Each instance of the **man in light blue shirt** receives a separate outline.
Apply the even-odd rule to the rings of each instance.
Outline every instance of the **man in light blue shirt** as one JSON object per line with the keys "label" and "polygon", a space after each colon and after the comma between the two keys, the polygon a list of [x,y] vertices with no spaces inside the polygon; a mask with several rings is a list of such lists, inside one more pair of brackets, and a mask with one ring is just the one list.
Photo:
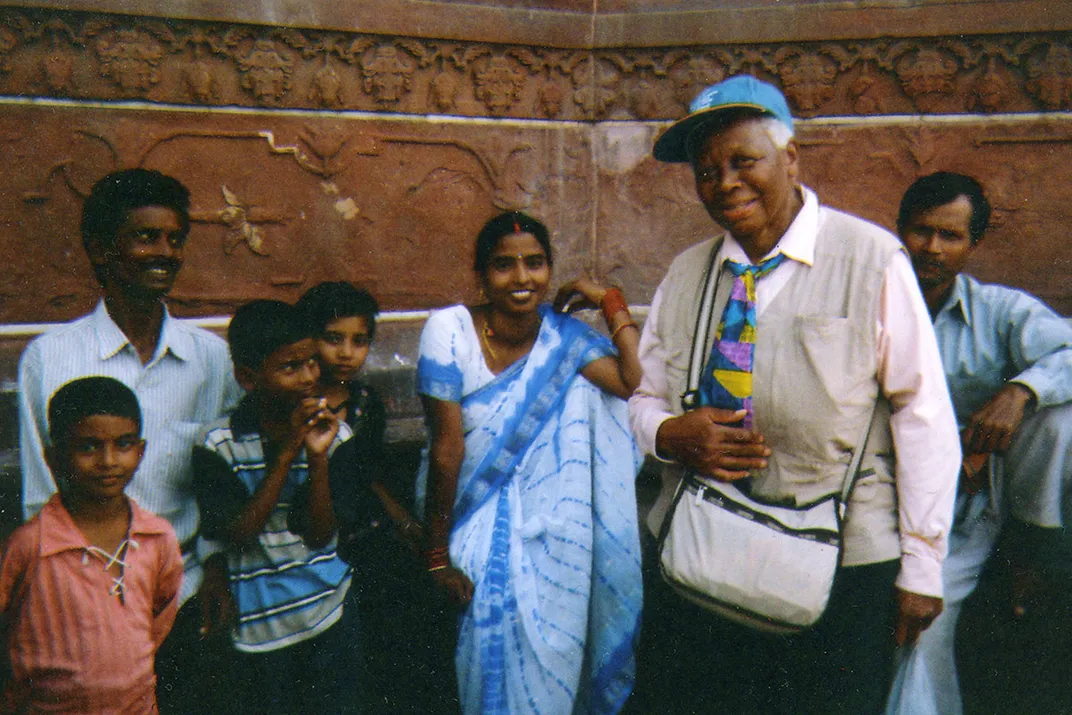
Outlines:
{"label": "man in light blue shirt", "polygon": [[[53,392],[72,379],[92,375],[106,375],[122,381],[136,393],[143,413],[146,454],[126,491],[139,505],[169,520],[182,544],[184,571],[179,617],[157,660],[162,712],[205,712],[197,698],[197,665],[204,661],[199,646],[203,610],[210,615],[228,602],[225,562],[213,578],[203,578],[202,562],[213,549],[198,546],[199,513],[193,489],[190,461],[194,438],[202,424],[222,417],[236,405],[241,392],[234,380],[226,344],[221,338],[170,316],[164,303],[181,267],[189,226],[189,192],[179,181],[155,171],[135,169],[111,173],[95,184],[84,206],[81,225],[84,246],[105,296],[92,313],[42,334],[28,345],[19,364],[20,450],[25,518],[35,514],[57,488],[42,456],[48,433],[47,404]],[[196,697],[189,708],[169,707],[176,692]],[[201,589],[201,598],[190,600]]]}
{"label": "man in light blue shirt", "polygon": [[918,179],[904,194],[898,218],[898,231],[913,260],[913,266],[933,318],[943,364],[961,433],[965,457],[948,556],[943,567],[945,611],[903,656],[889,703],[888,713],[957,715],[963,711],[954,655],[955,626],[964,600],[972,593],[1005,519],[1050,538],[1059,536],[1072,512],[1072,325],[1035,298],[1019,290],[982,283],[961,272],[989,224],[990,207],[979,184],[968,176],[942,172]]}

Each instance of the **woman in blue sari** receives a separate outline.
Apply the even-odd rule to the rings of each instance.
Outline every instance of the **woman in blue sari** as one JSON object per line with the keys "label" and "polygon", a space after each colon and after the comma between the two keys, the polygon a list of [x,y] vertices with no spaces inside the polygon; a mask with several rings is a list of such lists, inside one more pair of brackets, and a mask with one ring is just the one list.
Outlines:
{"label": "woman in blue sari", "polygon": [[[633,687],[633,651],[641,605],[641,577],[634,480],[639,465],[624,402],[640,381],[639,334],[619,290],[606,290],[585,277],[565,285],[558,295],[555,308],[542,304],[550,282],[552,255],[546,227],[522,213],[507,213],[490,220],[477,238],[475,268],[488,301],[481,306],[454,306],[432,314],[422,335],[418,379],[431,437],[418,482],[418,508],[423,508],[429,536],[424,562],[433,576],[465,610],[460,623],[456,662],[460,698],[464,713],[616,713]],[[601,305],[614,343],[565,312]]]}

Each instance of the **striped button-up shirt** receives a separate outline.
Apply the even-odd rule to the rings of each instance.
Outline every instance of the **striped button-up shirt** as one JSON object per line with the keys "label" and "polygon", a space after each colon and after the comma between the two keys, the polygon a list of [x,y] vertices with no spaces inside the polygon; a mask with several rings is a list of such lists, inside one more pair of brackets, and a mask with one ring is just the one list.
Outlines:
{"label": "striped button-up shirt", "polygon": [[7,646],[13,675],[5,689],[2,712],[155,713],[154,654],[170,630],[177,612],[176,596],[182,576],[177,540],[167,522],[132,504],[127,547],[122,556],[122,598],[115,591],[115,576],[100,557],[90,552],[90,544],[57,497],[43,507],[37,518],[16,530],[5,545],[0,575],[0,611],[11,628]]}
{"label": "striped button-up shirt", "polygon": [[216,420],[233,409],[242,392],[235,382],[226,343],[216,336],[165,313],[157,348],[149,363],[143,364],[132,344],[108,314],[103,300],[92,313],[49,331],[30,342],[19,363],[19,415],[24,517],[36,514],[57,488],[43,458],[43,446],[48,443],[47,407],[49,399],[59,387],[76,378],[94,375],[110,376],[129,386],[137,395],[143,415],[143,434],[147,441],[145,456],[126,492],[144,508],[170,521],[183,547],[185,575],[179,603],[183,603],[199,589],[202,578],[201,562],[196,545],[199,522],[198,506],[193,491],[190,457],[194,439],[202,424]]}

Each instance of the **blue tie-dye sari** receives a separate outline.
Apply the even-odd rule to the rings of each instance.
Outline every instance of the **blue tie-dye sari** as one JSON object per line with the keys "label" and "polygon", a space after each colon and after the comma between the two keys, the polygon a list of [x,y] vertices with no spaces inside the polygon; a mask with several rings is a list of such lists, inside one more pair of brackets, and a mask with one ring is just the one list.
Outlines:
{"label": "blue tie-dye sari", "polygon": [[[634,647],[641,606],[641,573],[634,480],[639,465],[623,400],[604,394],[577,373],[584,365],[613,351],[608,340],[578,321],[544,309],[541,329],[530,355],[460,401],[466,418],[465,457],[459,478],[450,546],[451,561],[468,575],[475,587],[472,604],[462,618],[456,660],[461,701],[465,713],[546,713],[617,713],[630,693],[634,676]],[[422,355],[419,380],[421,393],[435,396],[435,375],[445,367]]]}

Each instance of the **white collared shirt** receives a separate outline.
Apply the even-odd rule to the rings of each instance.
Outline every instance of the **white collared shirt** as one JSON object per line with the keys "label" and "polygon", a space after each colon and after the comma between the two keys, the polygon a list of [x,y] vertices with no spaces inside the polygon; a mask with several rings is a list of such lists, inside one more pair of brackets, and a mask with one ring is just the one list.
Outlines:
{"label": "white collared shirt", "polygon": [[133,345],[110,317],[102,300],[91,314],[52,329],[30,342],[19,361],[18,394],[24,518],[29,518],[40,510],[57,488],[43,457],[43,447],[47,442],[47,403],[59,387],[74,379],[94,375],[110,376],[129,386],[140,400],[147,451],[126,493],[143,508],[169,520],[183,546],[185,576],[179,600],[183,602],[199,589],[202,576],[198,555],[192,547],[198,530],[199,514],[193,491],[190,464],[193,441],[202,424],[216,420],[233,409],[242,392],[236,383],[226,343],[217,336],[176,319],[165,310],[159,342],[151,360],[143,365]]}
{"label": "white collared shirt", "polygon": [[[916,593],[931,595],[942,594],[941,567],[947,548],[960,452],[953,412],[931,320],[907,255],[897,251],[887,267],[876,323],[877,369],[879,385],[892,406],[891,431],[897,456],[896,472],[902,556],[898,587]],[[657,335],[662,297],[661,287],[656,291],[638,348],[644,377],[629,403],[631,423],[640,448],[647,454],[655,455],[656,434],[663,421],[673,417],[666,374],[666,352]],[[789,258],[756,283],[756,312],[760,315],[795,274],[813,264],[818,233],[824,210],[813,191],[803,187],[804,204],[780,241],[764,259],[783,252]],[[739,243],[727,234],[715,261],[720,267],[726,259],[752,264]]]}

